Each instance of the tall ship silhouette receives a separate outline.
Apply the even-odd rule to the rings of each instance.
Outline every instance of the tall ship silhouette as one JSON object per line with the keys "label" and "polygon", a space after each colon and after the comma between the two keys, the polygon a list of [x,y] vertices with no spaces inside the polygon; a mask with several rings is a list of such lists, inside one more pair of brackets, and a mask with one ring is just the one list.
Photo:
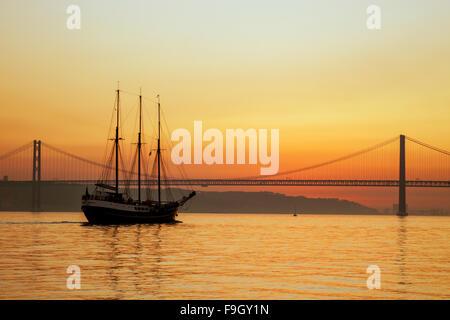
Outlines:
{"label": "tall ship silhouette", "polygon": [[[136,153],[137,163],[137,199],[132,198],[129,186],[130,179],[123,181],[126,187],[124,191],[119,191],[119,172],[125,175],[133,176],[134,160],[132,171],[127,171],[119,167],[120,162],[120,151],[119,142],[123,139],[119,137],[120,97],[120,90],[116,89],[116,117],[115,136],[113,139],[113,147],[109,161],[105,167],[107,171],[113,169],[115,174],[113,184],[107,178],[108,174],[103,173],[101,179],[96,183],[94,192],[91,195],[86,187],[86,192],[82,197],[82,204],[81,208],[89,223],[94,224],[123,224],[175,222],[178,210],[182,206],[196,194],[195,190],[177,200],[163,200],[161,194],[161,173],[162,169],[161,146],[161,108],[158,94],[157,112],[158,114],[157,135],[157,144],[155,160],[153,167],[154,169],[156,164],[157,175],[155,180],[157,186],[156,199],[152,199],[148,191],[146,200],[141,199],[143,158],[142,153],[143,142],[142,141],[142,95],[139,93],[139,128]],[[110,163],[114,160],[115,164]]]}

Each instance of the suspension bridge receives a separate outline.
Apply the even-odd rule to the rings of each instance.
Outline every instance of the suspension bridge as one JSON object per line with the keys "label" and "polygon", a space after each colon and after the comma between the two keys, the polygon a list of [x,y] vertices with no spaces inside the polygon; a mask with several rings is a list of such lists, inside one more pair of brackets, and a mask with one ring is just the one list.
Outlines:
{"label": "suspension bridge", "polygon": [[[401,135],[370,147],[332,160],[292,170],[279,172],[272,176],[254,176],[232,179],[213,178],[205,179],[188,179],[183,176],[174,175],[162,180],[160,184],[168,186],[286,186],[369,187],[398,187],[398,215],[407,215],[406,194],[406,187],[427,188],[450,188],[450,152],[407,136]],[[33,210],[40,211],[40,185],[45,184],[79,184],[88,185],[96,183],[101,172],[108,169],[107,165],[71,153],[38,140],[34,140],[0,156],[0,174],[3,178],[2,183],[31,183],[31,198]],[[137,185],[137,172],[121,169],[120,174],[124,177],[120,180],[123,185]],[[142,184],[151,187],[157,184],[156,176],[143,174]],[[112,179],[102,181],[113,183]]]}

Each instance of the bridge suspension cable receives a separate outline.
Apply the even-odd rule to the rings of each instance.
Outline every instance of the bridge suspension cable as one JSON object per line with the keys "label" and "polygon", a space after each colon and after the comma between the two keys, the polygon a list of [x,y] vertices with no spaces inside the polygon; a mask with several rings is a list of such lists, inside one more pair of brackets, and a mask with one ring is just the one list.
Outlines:
{"label": "bridge suspension cable", "polygon": [[52,150],[65,155],[67,156],[90,164],[93,165],[100,167],[106,167],[102,164],[91,160],[86,159],[76,155],[70,153],[60,149],[52,146],[46,143],[42,143],[42,145]]}
{"label": "bridge suspension cable", "polygon": [[0,155],[0,160],[2,160],[8,158],[29,148],[31,148],[33,143],[31,142],[29,142],[17,148],[2,155]]}
{"label": "bridge suspension cable", "polygon": [[[102,164],[82,157],[73,154],[65,151],[53,146],[46,143],[42,143],[42,145],[56,152],[64,155],[70,158],[75,159],[100,168],[113,169],[113,167]],[[137,175],[137,172],[135,172],[123,169],[118,170],[122,173],[129,175],[127,176]],[[144,177],[149,178],[154,178],[154,176],[146,174],[143,174]]]}
{"label": "bridge suspension cable", "polygon": [[[350,159],[369,152],[382,147],[390,144],[396,141],[398,141],[399,137],[395,137],[373,146],[341,157],[331,160],[314,165],[309,166],[297,169],[284,171],[278,173],[270,176],[270,178],[278,176],[286,175],[296,173],[302,172],[303,171],[315,169],[329,165],[342,161]],[[269,178],[268,176],[250,176],[252,177],[236,178],[239,179],[254,179]]]}
{"label": "bridge suspension cable", "polygon": [[[268,176],[259,176],[240,177],[226,180],[242,181],[249,180],[265,180],[302,172],[299,176],[294,175],[289,176],[289,180],[307,181],[320,180],[353,180],[393,181],[397,180],[398,168],[398,148],[392,143],[399,141],[399,137],[395,137],[367,148],[327,161],[291,170],[282,171],[274,175]],[[450,152],[413,138],[405,136],[412,146],[406,148],[407,154],[407,176],[409,180],[424,181],[450,181]],[[43,180],[68,180],[72,181],[79,180],[93,180],[101,175],[95,172],[96,168],[113,169],[111,165],[106,164],[87,159],[42,142],[42,146],[56,154],[43,152],[42,164],[43,168]],[[29,142],[0,156],[1,166],[0,174],[13,180],[21,181],[31,179],[32,157],[33,142]],[[132,166],[125,169],[124,163],[120,172],[125,174],[125,180],[132,180],[137,174]],[[182,172],[166,179],[180,179],[186,182],[190,180]],[[143,179],[152,179],[157,176],[149,172],[143,174]],[[169,170],[167,166],[166,171],[169,176]]]}
{"label": "bridge suspension cable", "polygon": [[425,143],[416,139],[406,136],[405,137],[406,139],[410,141],[425,147],[438,152],[442,153],[446,155],[450,155],[450,152],[443,149],[438,148],[431,145]]}

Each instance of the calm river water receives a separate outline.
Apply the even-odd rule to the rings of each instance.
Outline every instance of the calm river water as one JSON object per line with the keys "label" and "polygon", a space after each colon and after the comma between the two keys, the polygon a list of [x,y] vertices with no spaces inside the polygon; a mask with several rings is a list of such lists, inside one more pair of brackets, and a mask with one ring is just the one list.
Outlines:
{"label": "calm river water", "polygon": [[[82,213],[20,213],[0,212],[0,299],[257,299],[450,299],[450,217],[414,217],[347,215],[307,215],[255,214],[179,214],[180,223],[165,225],[102,226],[88,226]],[[380,267],[380,289],[368,290],[366,282],[369,276],[365,271],[370,264]],[[66,285],[69,265],[79,265],[81,289],[68,289]]]}

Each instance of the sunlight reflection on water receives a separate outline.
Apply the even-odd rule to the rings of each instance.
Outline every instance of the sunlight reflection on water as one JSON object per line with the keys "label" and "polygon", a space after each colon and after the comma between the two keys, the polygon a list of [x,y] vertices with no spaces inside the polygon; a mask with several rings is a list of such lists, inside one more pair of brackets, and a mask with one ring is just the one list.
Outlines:
{"label": "sunlight reflection on water", "polygon": [[[86,225],[82,213],[16,213],[2,212],[0,216],[0,299],[22,298],[41,299],[217,299],[325,299],[336,298],[359,299],[423,299],[450,298],[450,252],[448,246],[450,231],[450,217],[415,217],[339,215],[301,215],[297,216],[269,214],[179,214],[183,223],[163,225],[97,226]],[[81,269],[81,290],[66,289],[66,267],[77,264]],[[366,268],[373,263],[381,268],[381,290],[368,290]]]}

